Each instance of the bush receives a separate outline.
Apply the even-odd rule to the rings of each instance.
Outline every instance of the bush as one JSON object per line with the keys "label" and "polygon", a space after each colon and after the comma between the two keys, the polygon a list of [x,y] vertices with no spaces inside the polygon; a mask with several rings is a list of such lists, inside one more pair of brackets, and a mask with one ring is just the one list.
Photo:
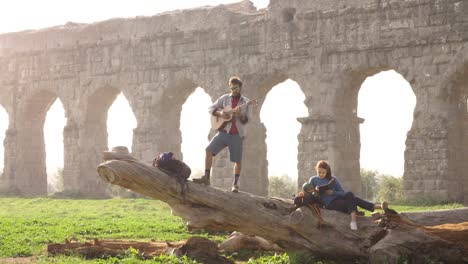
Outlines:
{"label": "bush", "polygon": [[450,205],[456,205],[456,203],[452,203],[446,200],[442,200],[437,198],[431,197],[418,197],[416,198],[409,199],[407,198],[404,199],[406,200],[402,201],[402,204],[414,206],[423,206]]}
{"label": "bush", "polygon": [[297,192],[297,183],[291,179],[286,175],[281,175],[283,176],[271,176],[269,179],[269,196],[272,197],[278,197],[282,198],[291,199]]}
{"label": "bush", "polygon": [[404,200],[403,181],[403,177],[395,177],[387,175],[379,175],[377,180],[379,187],[379,191],[377,194],[377,200],[382,201],[384,200],[392,203],[405,201]]}
{"label": "bush", "polygon": [[48,178],[48,182],[47,187],[48,194],[52,194],[56,193],[63,192],[64,188],[64,169],[59,167],[57,167],[57,170],[55,174],[53,174],[51,178]]}
{"label": "bush", "polygon": [[378,171],[372,170],[361,169],[360,171],[362,190],[362,197],[366,200],[374,200],[374,199],[379,191],[379,187],[380,187],[377,183],[377,178],[379,174]]}

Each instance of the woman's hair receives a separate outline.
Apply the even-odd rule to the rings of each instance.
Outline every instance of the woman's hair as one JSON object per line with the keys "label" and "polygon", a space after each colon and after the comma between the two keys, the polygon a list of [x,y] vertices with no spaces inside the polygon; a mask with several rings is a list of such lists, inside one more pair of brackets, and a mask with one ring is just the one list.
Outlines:
{"label": "woman's hair", "polygon": [[330,166],[327,162],[323,160],[319,160],[317,163],[316,167],[316,171],[318,168],[324,169],[328,172],[327,173],[325,178],[329,180],[331,180],[332,175],[331,171],[331,167]]}

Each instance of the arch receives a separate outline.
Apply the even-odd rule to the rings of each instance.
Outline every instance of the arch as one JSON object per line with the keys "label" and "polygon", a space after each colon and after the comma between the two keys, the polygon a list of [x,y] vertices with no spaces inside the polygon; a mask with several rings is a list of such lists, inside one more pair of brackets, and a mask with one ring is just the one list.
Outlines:
{"label": "arch", "polygon": [[[366,121],[359,117],[357,113],[359,93],[364,82],[367,78],[383,71],[388,71],[394,69],[399,73],[399,68],[394,68],[387,66],[379,66],[377,67],[360,69],[355,71],[345,72],[340,73],[332,83],[336,86],[331,86],[330,89],[336,89],[329,92],[334,98],[328,102],[332,102],[333,120],[332,119],[335,137],[333,141],[335,150],[332,159],[339,162],[335,164],[335,173],[342,176],[343,180],[340,179],[344,188],[350,190],[359,195],[361,194],[360,162],[361,142],[360,124]],[[410,86],[413,93],[417,95],[414,89]],[[405,150],[404,155],[408,154]]]}
{"label": "arch", "polygon": [[137,126],[137,120],[127,99],[123,93],[120,93],[109,108],[107,122],[108,144],[109,149],[116,146],[126,146],[131,152],[132,148],[133,135],[133,131]]}
{"label": "arch", "polygon": [[56,98],[46,114],[44,125],[44,139],[46,151],[46,165],[47,181],[48,193],[49,195],[54,193],[64,191],[64,185],[63,170],[64,166],[64,129],[67,122],[65,115],[65,111],[62,102],[60,98]]}
{"label": "arch", "polygon": [[297,120],[298,117],[308,117],[308,108],[304,105],[305,95],[298,83],[290,79],[288,79],[273,86],[267,94],[260,111],[260,116],[261,122],[265,125],[267,132],[266,142],[267,146],[268,174],[270,176],[288,175],[294,182],[297,182],[298,174],[298,136],[302,125]]}
{"label": "arch", "polygon": [[404,171],[404,156],[407,133],[411,129],[416,103],[416,97],[409,83],[399,74],[393,70],[380,72],[368,77],[362,84],[358,94],[357,116],[364,119],[360,126],[360,140],[361,144],[360,155],[360,160],[361,168],[372,170],[376,170],[382,173],[399,177],[403,175]]}
{"label": "arch", "polygon": [[203,88],[197,87],[190,95],[182,106],[180,122],[180,128],[182,140],[181,146],[181,150],[184,162],[188,164],[192,169],[192,176],[203,175],[204,169],[205,149],[208,144],[208,137],[210,130],[209,115],[207,111],[208,107],[212,104],[212,98],[207,94]]}

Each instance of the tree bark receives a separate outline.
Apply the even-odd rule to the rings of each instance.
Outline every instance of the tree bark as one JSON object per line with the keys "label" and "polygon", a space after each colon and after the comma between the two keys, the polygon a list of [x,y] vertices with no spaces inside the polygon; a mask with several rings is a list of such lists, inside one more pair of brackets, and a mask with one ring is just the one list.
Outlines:
{"label": "tree bark", "polygon": [[86,258],[101,258],[121,256],[126,255],[131,248],[137,250],[139,256],[145,259],[149,259],[155,257],[165,254],[174,255],[178,257],[186,256],[206,264],[232,264],[233,262],[224,257],[219,254],[217,244],[206,238],[195,236],[183,241],[173,243],[165,242],[146,242],[122,240],[97,240],[85,242],[71,241],[66,240],[65,243],[48,244],[47,251],[49,255],[55,255],[59,254],[74,255],[78,254]]}
{"label": "tree bark", "polygon": [[[105,181],[162,201],[170,205],[174,214],[184,218],[189,229],[204,229],[237,231],[247,234],[258,235],[277,245],[284,250],[297,250],[306,251],[318,256],[340,259],[363,259],[378,263],[384,261],[395,262],[404,258],[413,261],[437,260],[449,263],[459,263],[465,259],[463,244],[453,243],[462,241],[448,241],[434,235],[417,222],[419,215],[427,213],[416,213],[406,214],[403,218],[399,215],[384,216],[385,221],[378,224],[369,217],[358,217],[358,231],[352,231],[349,226],[350,216],[339,212],[321,209],[321,219],[309,207],[294,208],[292,200],[276,198],[262,197],[243,192],[235,193],[208,186],[201,185],[188,181],[185,193],[181,194],[182,187],[176,179],[156,168],[138,161],[129,154],[116,152],[104,152],[105,162],[99,165],[97,171]],[[437,217],[437,223],[441,223],[444,217],[452,222],[468,222],[468,209],[445,211],[442,217]],[[468,240],[468,231],[465,224],[460,236],[464,239]],[[430,221],[424,223],[429,226]]]}

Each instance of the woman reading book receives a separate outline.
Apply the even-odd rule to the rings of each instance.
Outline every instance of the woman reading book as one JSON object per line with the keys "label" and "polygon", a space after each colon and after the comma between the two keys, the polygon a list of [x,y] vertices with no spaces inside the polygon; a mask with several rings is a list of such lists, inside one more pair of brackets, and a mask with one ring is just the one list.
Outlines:
{"label": "woman reading book", "polygon": [[316,168],[317,176],[312,176],[309,181],[315,189],[320,195],[321,201],[326,209],[334,210],[346,213],[351,215],[350,229],[357,230],[357,225],[356,218],[358,206],[364,209],[372,212],[376,209],[383,209],[387,207],[387,203],[377,204],[372,203],[355,196],[350,192],[345,192],[337,178],[332,175],[330,165],[325,161],[321,160],[317,162]]}

